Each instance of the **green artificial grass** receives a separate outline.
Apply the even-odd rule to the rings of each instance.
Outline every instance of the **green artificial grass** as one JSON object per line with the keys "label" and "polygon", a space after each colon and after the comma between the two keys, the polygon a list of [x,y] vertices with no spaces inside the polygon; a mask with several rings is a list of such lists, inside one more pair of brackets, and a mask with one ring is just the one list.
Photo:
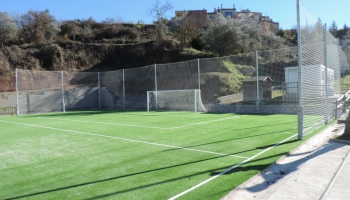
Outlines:
{"label": "green artificial grass", "polygon": [[[201,186],[179,197],[179,199],[219,199],[236,187],[268,166],[303,142],[296,140],[297,126],[297,117],[293,115],[250,115],[174,112],[135,112],[97,111],[53,113],[0,118],[0,199],[28,198],[33,199],[93,199],[97,198],[116,199],[167,199],[179,194],[200,183],[216,176],[216,178]],[[284,140],[285,142],[257,156],[258,154]],[[219,174],[233,166],[238,166],[224,174]]]}

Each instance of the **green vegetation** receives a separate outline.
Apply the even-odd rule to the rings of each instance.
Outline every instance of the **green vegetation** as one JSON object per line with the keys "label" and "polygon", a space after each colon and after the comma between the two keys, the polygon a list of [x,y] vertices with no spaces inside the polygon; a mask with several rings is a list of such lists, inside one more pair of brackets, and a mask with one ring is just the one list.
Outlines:
{"label": "green vegetation", "polygon": [[114,199],[166,199],[178,194],[273,146],[277,143],[286,140],[282,144],[267,151],[229,172],[184,195],[181,199],[219,199],[231,190],[259,172],[303,142],[296,140],[297,126],[297,119],[295,115],[248,115],[172,112],[123,112],[90,111],[86,112],[51,113],[47,114],[0,118],[0,161],[1,176],[0,183],[0,199],[19,198],[48,199],[93,199],[97,198]]}

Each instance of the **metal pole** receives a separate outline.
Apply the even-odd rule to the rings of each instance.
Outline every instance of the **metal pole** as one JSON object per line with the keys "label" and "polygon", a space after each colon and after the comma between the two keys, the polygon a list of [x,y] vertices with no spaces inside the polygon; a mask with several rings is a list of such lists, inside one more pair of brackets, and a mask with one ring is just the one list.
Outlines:
{"label": "metal pole", "polygon": [[123,74],[123,110],[125,110],[125,73],[124,69],[122,70]]}
{"label": "metal pole", "polygon": [[326,105],[325,107],[326,109],[325,124],[328,124],[328,48],[327,28],[327,23],[325,23],[324,26],[324,56],[325,74],[325,97]]}
{"label": "metal pole", "polygon": [[198,57],[198,89],[201,90],[200,83],[200,61]]}
{"label": "metal pole", "polygon": [[63,71],[61,71],[61,78],[62,92],[62,111],[65,112],[65,101],[64,98],[65,100],[64,93],[64,84]]}
{"label": "metal pole", "polygon": [[300,13],[300,9],[299,0],[296,0],[297,4],[297,26],[298,46],[298,98],[299,102],[298,109],[298,140],[302,140],[303,136],[303,114],[302,95],[302,77],[302,73],[301,69],[302,65],[302,54],[301,56],[302,51],[301,46],[301,32]]}
{"label": "metal pole", "polygon": [[18,70],[16,67],[15,72],[15,77],[16,81],[15,79],[16,83],[15,81],[16,85],[16,114],[18,117],[19,113],[19,98],[18,83]]}
{"label": "metal pole", "polygon": [[197,98],[196,89],[195,91],[194,89],[194,112],[197,112],[197,100],[196,102]]}
{"label": "metal pole", "polygon": [[154,66],[155,70],[154,70],[155,72],[154,76],[155,74],[155,97],[156,111],[158,110],[157,97],[157,68],[156,64]]}
{"label": "metal pole", "polygon": [[147,112],[149,112],[149,92],[147,92]]}
{"label": "metal pole", "polygon": [[258,51],[256,51],[256,112],[259,113],[260,111],[260,101],[259,86],[259,64]]}
{"label": "metal pole", "polygon": [[98,107],[100,110],[101,106],[101,94],[100,79],[100,72],[98,72]]}

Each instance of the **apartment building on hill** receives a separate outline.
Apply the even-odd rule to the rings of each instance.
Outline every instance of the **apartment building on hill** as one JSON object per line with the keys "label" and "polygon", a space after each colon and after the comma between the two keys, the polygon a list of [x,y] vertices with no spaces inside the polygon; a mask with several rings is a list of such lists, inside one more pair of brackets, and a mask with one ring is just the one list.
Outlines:
{"label": "apartment building on hill", "polygon": [[207,25],[207,19],[213,19],[219,13],[225,17],[229,17],[237,19],[243,22],[250,23],[261,26],[261,31],[262,35],[268,36],[272,34],[276,34],[279,30],[279,23],[274,21],[267,16],[263,16],[261,12],[253,12],[248,9],[239,11],[237,11],[234,4],[232,8],[225,8],[221,7],[215,8],[213,12],[208,12],[205,9],[201,10],[193,10],[175,11],[175,17],[172,18],[172,22],[176,25],[178,25],[186,18],[190,19],[196,27],[201,28],[205,28]]}

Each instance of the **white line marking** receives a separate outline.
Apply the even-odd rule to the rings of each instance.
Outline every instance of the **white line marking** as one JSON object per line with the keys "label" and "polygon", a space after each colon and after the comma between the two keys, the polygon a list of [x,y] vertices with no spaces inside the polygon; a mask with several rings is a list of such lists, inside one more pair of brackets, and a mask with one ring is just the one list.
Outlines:
{"label": "white line marking", "polygon": [[101,122],[91,121],[81,120],[65,119],[53,117],[37,117],[39,118],[55,120],[67,121],[71,121],[87,123],[105,124],[108,125],[123,126],[138,127],[143,128],[158,129],[167,130],[168,128],[155,127],[149,126],[136,125],[124,124],[111,123]]}
{"label": "white line marking", "polygon": [[291,139],[292,138],[297,136],[297,134],[294,135],[278,143],[273,146],[268,148],[253,156],[245,160],[240,163],[229,168],[219,174],[212,177],[200,183],[185,191],[170,198],[169,199],[169,200],[173,200],[178,198],[194,190],[207,183],[232,170],[239,167],[244,164],[253,159],[264,153],[281,144]]}
{"label": "white line marking", "polygon": [[235,118],[243,117],[245,115],[240,115],[242,116],[236,116],[225,118],[214,120],[212,120],[204,122],[200,122],[186,125],[180,126],[169,128],[167,129],[171,130],[181,128],[192,126],[204,124],[215,122],[220,121],[222,121]]}
{"label": "white line marking", "polygon": [[217,155],[234,157],[239,158],[246,158],[248,157],[239,156],[228,154],[221,153],[208,151],[181,147],[170,145],[156,143],[143,141],[130,139],[112,136],[102,135],[91,133],[77,131],[64,129],[50,127],[46,126],[31,124],[27,124],[23,123],[15,122],[0,120],[0,122],[2,122],[16,124],[29,126],[42,128],[61,131],[74,133],[88,135],[93,136],[97,136],[102,137],[115,139],[127,141],[132,142],[147,144],[165,147],[178,149],[192,151],[204,153],[213,154]]}
{"label": "white line marking", "polygon": [[49,119],[65,121],[73,121],[87,123],[93,123],[110,125],[121,126],[139,127],[144,128],[156,129],[167,130],[171,130],[188,127],[191,126],[206,124],[214,122],[222,121],[235,118],[243,117],[245,115],[240,115],[242,116],[236,116],[225,118],[201,122],[190,124],[179,126],[169,128],[165,128],[149,126],[136,125],[124,124],[111,123],[101,122],[91,121],[81,120],[65,119],[53,117],[39,117],[37,118]]}

